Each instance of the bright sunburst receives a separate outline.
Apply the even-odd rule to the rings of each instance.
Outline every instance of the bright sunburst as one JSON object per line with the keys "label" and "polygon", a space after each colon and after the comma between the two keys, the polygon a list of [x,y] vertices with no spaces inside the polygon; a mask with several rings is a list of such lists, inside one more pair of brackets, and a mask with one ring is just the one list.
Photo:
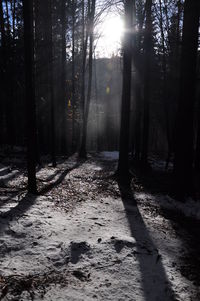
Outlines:
{"label": "bright sunburst", "polygon": [[101,57],[106,56],[104,57],[109,57],[117,54],[120,48],[121,43],[121,39],[123,32],[123,23],[122,19],[118,16],[113,15],[109,16],[109,15],[105,17],[105,18],[98,30],[99,30],[101,34],[97,45],[97,51],[99,56]]}

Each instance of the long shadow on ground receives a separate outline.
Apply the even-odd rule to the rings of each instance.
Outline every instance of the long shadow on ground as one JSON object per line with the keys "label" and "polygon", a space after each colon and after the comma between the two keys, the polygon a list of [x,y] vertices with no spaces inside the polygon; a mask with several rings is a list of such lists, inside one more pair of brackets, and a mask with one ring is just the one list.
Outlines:
{"label": "long shadow on ground", "polygon": [[0,213],[0,232],[3,232],[7,227],[8,229],[10,221],[17,220],[15,219],[20,218],[20,216],[24,215],[35,202],[37,198],[37,196],[31,195],[27,193],[20,201],[16,206],[11,208],[10,210],[6,212]]}
{"label": "long shadow on ground", "polygon": [[[159,210],[159,214],[170,222],[178,237],[182,242],[185,247],[185,253],[180,254],[181,264],[178,268],[183,276],[185,277],[198,287],[200,286],[200,256],[199,258],[200,250],[200,240],[199,236],[200,228],[200,221],[195,219],[191,217],[187,217],[182,213],[176,209],[168,209],[162,206]],[[140,190],[149,192],[155,195],[160,193],[169,195],[176,200],[176,196],[174,192],[174,185],[172,173],[173,172],[159,171],[151,169],[145,172],[141,172],[139,168],[132,168],[133,176],[133,182],[134,188]],[[196,186],[196,196],[198,196],[198,192],[200,189],[200,185]],[[199,176],[198,174],[195,175],[195,179],[199,184]],[[197,300],[200,300],[200,294],[199,292]],[[178,198],[179,202],[183,199]]]}
{"label": "long shadow on ground", "polygon": [[[57,186],[62,183],[62,182],[65,178],[67,174],[71,172],[72,170],[76,169],[82,165],[85,161],[86,160],[79,160],[74,166],[70,168],[63,171],[56,180],[45,186],[39,191],[40,192],[38,193],[42,195],[47,193]],[[56,177],[56,174],[55,175]]]}
{"label": "long shadow on ground", "polygon": [[6,186],[8,182],[16,178],[24,172],[20,171],[14,171],[16,172],[10,171],[12,172],[8,171],[7,173],[3,173],[5,174],[0,176],[1,177],[0,180],[0,186]]}
{"label": "long shadow on ground", "polygon": [[129,184],[125,184],[118,181],[121,196],[126,213],[128,221],[132,236],[136,240],[138,247],[138,251],[137,258],[139,262],[141,274],[143,293],[146,301],[153,301],[157,300],[168,301],[175,301],[176,299],[170,283],[166,274],[164,267],[162,263],[162,259],[156,246],[152,240],[149,234],[145,224],[137,206],[136,200],[133,197],[131,188]]}
{"label": "long shadow on ground", "polygon": [[[199,236],[200,228],[200,221],[190,217],[186,217],[183,213],[171,209],[161,208],[160,212],[162,216],[169,220],[176,233],[179,238],[183,243],[185,247],[186,252],[179,255],[182,260],[182,265],[179,267],[182,274],[184,276],[188,279],[193,282],[194,285],[200,287],[200,256],[199,258],[200,250],[200,240]],[[198,297],[200,301],[200,292]]]}
{"label": "long shadow on ground", "polygon": [[[19,202],[16,206],[11,208],[9,211],[5,212],[0,212],[0,232],[2,232],[8,227],[10,222],[19,218],[23,215],[33,206],[36,201],[37,197],[37,195],[31,195],[27,193]],[[73,170],[77,168],[85,162],[82,160],[80,160],[72,167],[63,171],[60,175],[55,181],[50,183],[50,184],[45,186],[39,191],[39,195],[45,194],[58,185],[62,182],[67,174]]]}

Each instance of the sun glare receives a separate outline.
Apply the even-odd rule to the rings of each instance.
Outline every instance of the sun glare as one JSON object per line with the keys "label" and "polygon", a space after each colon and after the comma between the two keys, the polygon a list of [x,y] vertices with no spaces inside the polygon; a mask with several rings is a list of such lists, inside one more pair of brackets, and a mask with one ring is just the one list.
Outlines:
{"label": "sun glare", "polygon": [[101,58],[103,56],[107,57],[111,57],[114,53],[114,55],[118,54],[120,48],[122,35],[123,33],[123,23],[122,19],[118,16],[107,16],[104,21],[101,25],[100,29],[100,33],[101,33],[97,47],[98,54]]}

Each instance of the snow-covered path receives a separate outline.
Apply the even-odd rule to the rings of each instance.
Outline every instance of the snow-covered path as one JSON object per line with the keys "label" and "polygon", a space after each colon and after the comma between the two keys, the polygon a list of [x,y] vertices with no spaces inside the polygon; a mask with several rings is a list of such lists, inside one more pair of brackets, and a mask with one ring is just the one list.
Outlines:
{"label": "snow-covered path", "polygon": [[[138,193],[134,195],[126,188],[121,186],[109,176],[114,169],[115,161],[112,156],[105,154],[91,159],[74,168],[70,165],[71,170],[65,173],[66,165],[60,165],[65,172],[59,175],[58,170],[54,170],[55,177],[52,176],[52,184],[58,184],[56,190],[46,189],[44,195],[36,197],[30,196],[23,196],[19,201],[15,198],[8,203],[1,202],[0,229],[0,285],[2,293],[0,300],[103,300],[133,300],[140,301],[191,300],[195,301],[200,300],[198,294],[198,287],[182,276],[179,269],[180,255],[186,252],[184,244],[177,236],[169,221],[159,214],[154,215],[151,210],[147,210],[148,206],[154,206],[154,198]],[[71,188],[70,193],[64,192],[66,198],[59,203],[59,191],[67,188]],[[38,172],[38,177],[43,178],[50,176],[45,169]]]}

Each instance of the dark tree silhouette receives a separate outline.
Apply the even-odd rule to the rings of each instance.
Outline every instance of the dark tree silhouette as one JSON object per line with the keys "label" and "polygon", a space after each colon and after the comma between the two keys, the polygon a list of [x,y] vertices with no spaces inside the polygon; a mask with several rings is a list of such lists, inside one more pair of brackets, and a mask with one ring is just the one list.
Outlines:
{"label": "dark tree silhouette", "polygon": [[[5,79],[5,61],[6,47],[5,28],[3,12],[2,0],[0,0],[0,26],[1,38],[0,57],[0,82],[2,97],[0,104],[1,120],[1,128],[3,127],[2,120],[4,108],[4,103],[5,95],[4,91]],[[1,130],[0,137],[0,143],[3,143],[3,137],[2,132]]]}
{"label": "dark tree silhouette", "polygon": [[25,61],[25,79],[26,91],[25,96],[26,94],[27,116],[27,157],[28,179],[28,191],[31,193],[37,193],[36,178],[36,116],[35,93],[35,88],[34,83],[35,85],[34,74],[34,42],[33,19],[33,0],[23,0],[24,26],[24,39]]}
{"label": "dark tree silhouette", "polygon": [[55,130],[55,99],[54,70],[54,66],[53,61],[54,63],[53,48],[53,36],[52,13],[53,12],[52,7],[52,0],[49,0],[47,4],[48,16],[49,20],[47,34],[47,38],[49,50],[49,66],[48,70],[49,74],[48,73],[49,79],[49,84],[50,100],[51,128],[50,126],[51,132],[51,155],[52,163],[53,167],[56,167],[56,163],[55,138],[56,135]]}
{"label": "dark tree silhouette", "polygon": [[[86,67],[86,63],[87,51],[89,34],[88,25],[88,21],[85,25],[86,19],[89,21],[90,7],[90,0],[88,0],[88,8],[87,19],[85,16],[85,9],[84,0],[82,0],[82,61],[81,80],[81,110],[83,125],[84,126],[85,119],[84,115],[85,105],[85,83]],[[79,156],[81,157],[85,157],[86,155],[86,146],[82,145],[79,152]],[[84,144],[84,137],[82,137],[83,142],[81,143]],[[84,135],[84,133],[81,134]],[[86,34],[85,32],[86,30]]]}
{"label": "dark tree silhouette", "polygon": [[196,146],[195,153],[195,170],[198,172],[200,172],[200,101],[198,98],[198,117],[197,132]]}
{"label": "dark tree silhouette", "polygon": [[195,0],[186,0],[184,7],[184,15],[183,32],[182,45],[181,66],[180,81],[179,102],[177,118],[176,131],[175,156],[174,167],[175,179],[178,193],[187,193],[192,191],[193,180],[192,182],[194,154],[194,143],[193,139],[194,137],[193,133],[194,121],[195,89],[196,83],[196,66],[197,58],[198,36],[199,22],[200,6],[200,2]]}
{"label": "dark tree silhouette", "polygon": [[83,130],[81,144],[79,155],[82,158],[86,158],[87,154],[86,150],[87,130],[89,112],[91,97],[92,82],[93,68],[93,46],[94,38],[94,20],[95,14],[96,0],[92,0],[91,5],[89,16],[89,23],[88,27],[89,35],[89,63],[88,61],[89,69],[88,88],[87,93],[87,97],[84,110],[83,123]]}
{"label": "dark tree silhouette", "polygon": [[67,13],[66,0],[62,0],[61,11],[61,23],[62,29],[61,33],[62,39],[62,68],[61,72],[62,92],[61,98],[62,106],[62,110],[61,115],[62,113],[61,120],[62,120],[61,125],[61,150],[63,154],[64,154],[68,153],[67,142],[66,144],[67,134],[66,128],[67,124],[66,120],[67,110],[67,98],[66,79],[66,66],[67,62],[66,57],[66,35],[68,22]]}
{"label": "dark tree silhouette", "polygon": [[144,167],[147,165],[148,155],[149,133],[149,113],[150,91],[150,86],[151,68],[151,64],[152,42],[152,0],[146,0],[146,20],[145,24],[144,45],[144,53],[145,57],[144,62],[144,108],[143,133],[142,154],[142,163]]}
{"label": "dark tree silhouette", "polygon": [[123,79],[122,96],[121,119],[120,139],[119,154],[118,172],[120,176],[124,176],[128,175],[129,171],[129,162],[128,158],[129,150],[130,118],[130,111],[131,89],[131,73],[132,67],[131,69],[132,59],[132,39],[133,5],[133,0],[126,0],[124,4],[125,8],[125,31],[124,35],[123,60]]}

